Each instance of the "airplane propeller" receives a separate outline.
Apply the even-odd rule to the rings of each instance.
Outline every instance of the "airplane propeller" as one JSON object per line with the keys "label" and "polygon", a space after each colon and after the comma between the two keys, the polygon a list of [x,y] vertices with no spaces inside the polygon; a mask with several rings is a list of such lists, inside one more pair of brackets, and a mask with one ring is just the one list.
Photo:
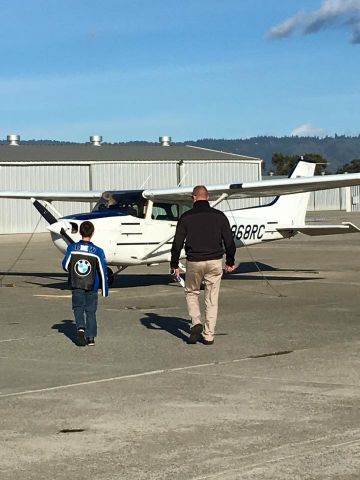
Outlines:
{"label": "airplane propeller", "polygon": [[37,200],[35,199],[33,199],[33,204],[34,206],[43,218],[51,225],[57,222],[59,220],[47,210],[46,206],[45,206]]}
{"label": "airplane propeller", "polygon": [[[58,223],[58,219],[41,203],[38,200],[34,199],[32,201],[34,206],[43,218],[51,225]],[[66,233],[64,228],[62,227],[59,231],[59,233],[69,244],[74,243],[74,240]]]}

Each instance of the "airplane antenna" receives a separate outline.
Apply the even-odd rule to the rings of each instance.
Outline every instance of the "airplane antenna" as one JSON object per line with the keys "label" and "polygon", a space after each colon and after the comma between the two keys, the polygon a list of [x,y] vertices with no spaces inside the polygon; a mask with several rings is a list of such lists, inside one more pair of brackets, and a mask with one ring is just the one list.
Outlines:
{"label": "airplane antenna", "polygon": [[182,185],[184,179],[188,176],[188,172],[187,171],[181,179],[180,179],[178,184],[177,185],[178,188],[181,184]]}
{"label": "airplane antenna", "polygon": [[141,189],[143,189],[148,182],[151,178],[152,175],[150,174],[148,177],[143,183],[140,188]]}

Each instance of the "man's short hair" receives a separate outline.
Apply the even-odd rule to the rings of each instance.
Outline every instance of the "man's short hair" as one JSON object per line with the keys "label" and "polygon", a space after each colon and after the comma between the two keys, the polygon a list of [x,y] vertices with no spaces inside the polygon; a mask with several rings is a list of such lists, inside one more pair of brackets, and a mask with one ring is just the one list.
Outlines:
{"label": "man's short hair", "polygon": [[93,235],[94,231],[94,226],[92,222],[88,221],[85,221],[81,223],[80,228],[80,233],[82,237],[90,237]]}
{"label": "man's short hair", "polygon": [[203,185],[198,185],[194,187],[192,194],[194,196],[206,197],[208,196],[208,192],[207,188]]}

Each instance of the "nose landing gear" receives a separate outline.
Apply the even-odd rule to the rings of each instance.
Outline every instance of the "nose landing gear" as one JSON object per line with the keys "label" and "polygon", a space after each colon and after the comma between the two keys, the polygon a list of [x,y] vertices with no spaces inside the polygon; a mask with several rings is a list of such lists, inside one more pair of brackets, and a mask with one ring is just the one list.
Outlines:
{"label": "nose landing gear", "polygon": [[107,269],[108,285],[111,286],[114,282],[115,278],[117,275],[128,267],[125,265],[118,265],[117,267],[116,265],[116,269],[115,273],[110,267],[107,267]]}
{"label": "nose landing gear", "polygon": [[114,280],[114,273],[110,267],[107,267],[107,271],[108,285],[111,286],[113,284]]}

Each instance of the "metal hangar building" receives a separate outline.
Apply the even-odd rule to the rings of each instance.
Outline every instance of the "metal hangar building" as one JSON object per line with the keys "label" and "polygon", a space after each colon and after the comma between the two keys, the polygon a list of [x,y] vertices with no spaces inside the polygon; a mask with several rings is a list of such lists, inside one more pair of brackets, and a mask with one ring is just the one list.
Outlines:
{"label": "metal hangar building", "polygon": [[[83,144],[61,143],[46,144],[36,143],[21,143],[19,135],[9,135],[6,143],[0,144],[0,190],[11,191],[81,191],[92,190],[161,188],[201,184],[215,184],[261,180],[261,159],[191,146],[171,144],[171,137],[159,137],[159,144],[103,144],[101,136],[92,136],[89,143]],[[36,232],[46,231],[46,224],[42,219],[39,223],[39,216],[29,200],[0,199],[0,233],[4,234],[33,232],[37,225]],[[90,203],[68,202],[54,202],[54,207],[64,215],[78,212],[89,211],[91,207]],[[258,199],[231,201],[231,208],[241,208],[260,204]],[[229,204],[221,209],[229,209]]]}

